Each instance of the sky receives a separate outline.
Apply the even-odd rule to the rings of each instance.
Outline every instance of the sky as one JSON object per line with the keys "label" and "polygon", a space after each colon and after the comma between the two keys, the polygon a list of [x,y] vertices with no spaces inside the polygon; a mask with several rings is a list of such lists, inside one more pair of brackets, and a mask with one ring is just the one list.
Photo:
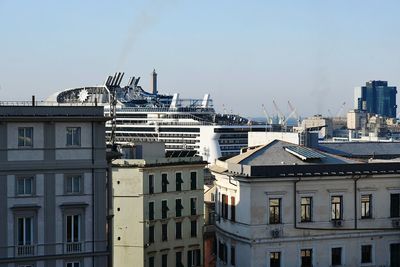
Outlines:
{"label": "sky", "polygon": [[288,100],[302,116],[336,114],[340,109],[342,103],[346,101],[345,111],[353,107],[353,89],[370,80],[387,80],[389,84],[400,87],[400,1],[344,0],[260,1],[210,0],[194,1],[172,0],[122,1],[82,0],[57,1],[27,0],[23,1],[0,0],[0,101],[29,100],[33,94],[40,100],[58,91],[68,88],[102,84],[107,76],[119,71],[125,72],[124,84],[132,76],[140,76],[142,88],[150,89],[152,69],[157,69],[159,93],[180,93],[181,98],[202,98],[205,93],[210,93],[218,112],[232,112],[246,117],[263,116],[262,104],[270,114],[276,113],[273,103],[274,99],[283,113],[289,114]]}

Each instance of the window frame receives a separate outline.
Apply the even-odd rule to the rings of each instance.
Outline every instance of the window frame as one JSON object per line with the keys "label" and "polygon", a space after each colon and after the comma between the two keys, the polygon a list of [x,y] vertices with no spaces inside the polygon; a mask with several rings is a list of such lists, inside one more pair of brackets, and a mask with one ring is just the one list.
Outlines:
{"label": "window frame", "polygon": [[[198,182],[197,175],[197,171],[191,171],[190,174],[190,190],[197,190],[198,185],[197,182]],[[194,183],[193,181],[194,179]]]}
{"label": "window frame", "polygon": [[[331,195],[330,198],[331,216],[331,221],[343,220],[343,202],[343,195]],[[341,200],[338,202],[333,202],[334,198],[338,198]],[[337,216],[337,207],[339,207],[339,215],[337,219]]]}
{"label": "window frame", "polygon": [[314,256],[313,258],[314,250],[313,248],[303,248],[301,249],[300,250],[300,266],[303,267],[308,267],[307,265],[303,266],[303,255],[302,257],[303,252],[308,252],[308,251],[310,252],[310,256],[311,260],[310,261],[310,265],[308,266],[313,266],[313,264]]}
{"label": "window frame", "polygon": [[[343,251],[344,251],[342,246],[333,246],[335,247],[331,247],[330,256],[331,254],[331,266],[342,266],[344,261],[343,260]],[[339,258],[340,262],[339,264],[335,264],[334,261],[334,250],[336,249],[340,249],[340,254]]]}
{"label": "window frame", "polygon": [[197,215],[197,198],[195,197],[191,197],[190,200],[190,215],[193,216]]}
{"label": "window frame", "polygon": [[[82,141],[82,130],[80,126],[75,126],[77,127],[70,126],[72,127],[66,127],[66,147],[81,147]],[[78,138],[74,138],[74,135],[78,134]],[[71,143],[69,143],[69,135],[71,136],[70,141],[71,139]],[[75,132],[76,131],[78,132]]]}
{"label": "window frame", "polygon": [[168,223],[166,222],[167,223],[162,223],[162,230],[161,228],[162,232],[161,230],[162,239],[161,237],[162,242],[167,242],[168,240]]}
{"label": "window frame", "polygon": [[[35,183],[36,179],[35,175],[31,175],[33,176],[16,176],[15,179],[15,196],[18,197],[26,197],[33,196],[35,195],[36,187]],[[31,191],[28,195],[28,193],[26,193],[26,180],[30,180],[31,182]],[[21,195],[19,192],[20,186],[19,188],[19,183],[22,179],[23,181],[23,191],[24,191]]]}
{"label": "window frame", "polygon": [[[271,197],[269,198],[268,199],[268,210],[269,220],[268,218],[269,224],[282,224],[282,215],[281,217],[282,209],[282,198],[280,197]],[[275,201],[273,200],[278,200],[278,205],[271,205],[271,201]],[[278,216],[276,216],[276,209],[278,212]],[[275,212],[272,212],[273,211]]]}
{"label": "window frame", "polygon": [[161,173],[161,192],[164,193],[168,192],[168,183],[169,185],[168,177],[168,173]]}
{"label": "window frame", "polygon": [[149,194],[154,194],[155,190],[153,189],[155,189],[154,184],[154,176],[156,175],[152,174],[148,174],[148,190]]}
{"label": "window frame", "polygon": [[279,267],[282,266],[282,252],[280,251],[270,251],[269,254],[269,267],[276,267],[272,264],[272,260],[276,260],[271,257],[276,254],[278,255],[278,262],[279,260],[278,265]]}
{"label": "window frame", "polygon": [[[373,215],[372,208],[372,194],[361,194],[360,198],[361,210],[361,219],[371,219]],[[368,197],[368,201],[364,201],[363,198],[364,197]],[[366,210],[368,207],[368,213]]]}
{"label": "window frame", "polygon": [[155,220],[155,205],[154,201],[149,201],[148,204],[148,217],[149,221]]}
{"label": "window frame", "polygon": [[197,238],[198,234],[198,226],[197,219],[194,219],[190,221],[190,237],[193,238]]}
{"label": "window frame", "polygon": [[[84,175],[82,174],[66,174],[64,180],[64,193],[67,195],[80,195],[84,194]],[[78,178],[79,180],[78,184],[79,188],[80,189],[76,192],[74,189],[75,184],[74,183],[74,178]],[[69,184],[69,179],[71,179],[71,191],[68,190]]]}
{"label": "window frame", "polygon": [[179,192],[182,191],[182,185],[184,182],[182,178],[182,172],[176,172],[175,175],[175,191]]}
{"label": "window frame", "polygon": [[[175,239],[178,240],[182,240],[182,222],[180,221],[176,221],[175,224]],[[179,224],[179,227],[178,226]],[[179,232],[178,230],[179,229]]]}
{"label": "window frame", "polygon": [[[304,223],[308,222],[312,222],[313,218],[313,197],[311,196],[301,196],[300,199],[300,222]],[[309,199],[309,203],[303,203],[303,199]],[[303,215],[304,212],[304,217]]]}
{"label": "window frame", "polygon": [[[34,146],[34,127],[18,127],[17,131],[18,137],[17,141],[18,147],[19,148],[33,148]],[[31,132],[30,142],[31,143],[27,142],[28,138],[26,132],[28,129],[32,131]],[[21,129],[23,131],[23,135],[21,137],[20,134]],[[20,140],[22,140],[22,144],[21,145]],[[30,143],[28,144],[26,143]]]}
{"label": "window frame", "polygon": [[[390,193],[390,218],[399,218],[400,216],[400,193],[396,193],[398,192],[394,193]],[[397,204],[396,201],[396,197],[397,199]],[[397,205],[397,209],[396,207]]]}
{"label": "window frame", "polygon": [[[362,265],[366,265],[373,264],[374,262],[374,254],[373,249],[374,249],[372,244],[362,244],[360,248],[360,264]],[[363,247],[369,247],[370,249],[369,261],[364,261],[363,255],[364,257],[363,251]]]}
{"label": "window frame", "polygon": [[161,219],[167,219],[168,217],[168,213],[169,209],[168,204],[168,200],[164,199],[161,202],[162,206],[161,204]]}
{"label": "window frame", "polygon": [[182,211],[184,208],[182,204],[182,199],[178,198],[176,199],[175,200],[175,217],[180,218],[178,217],[182,217]]}

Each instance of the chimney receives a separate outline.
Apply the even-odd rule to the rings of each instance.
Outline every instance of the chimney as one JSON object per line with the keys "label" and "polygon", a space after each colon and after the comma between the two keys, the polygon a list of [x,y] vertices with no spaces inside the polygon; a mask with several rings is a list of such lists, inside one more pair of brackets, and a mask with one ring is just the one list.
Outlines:
{"label": "chimney", "polygon": [[35,106],[35,95],[32,95],[32,106]]}
{"label": "chimney", "polygon": [[158,91],[157,93],[157,72],[156,74],[155,69],[153,69],[152,78],[153,78],[152,83],[153,81],[152,86],[152,91],[153,95],[157,95]]}

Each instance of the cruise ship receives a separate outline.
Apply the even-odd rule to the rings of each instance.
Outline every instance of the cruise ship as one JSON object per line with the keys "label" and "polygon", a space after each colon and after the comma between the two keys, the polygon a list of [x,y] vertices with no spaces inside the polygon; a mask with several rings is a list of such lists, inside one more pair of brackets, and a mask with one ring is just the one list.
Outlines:
{"label": "cruise ship", "polygon": [[215,111],[210,94],[205,94],[203,99],[182,99],[178,93],[171,95],[159,94],[157,87],[157,74],[154,69],[152,76],[152,88],[150,92],[143,89],[139,84],[140,77],[131,77],[125,86],[120,85],[125,73],[117,73],[107,78],[103,85],[67,89],[48,97],[45,101],[55,101],[61,104],[85,104],[90,103],[104,106],[105,114],[114,118],[106,124],[107,140],[120,144],[144,141],[155,141],[164,142],[167,155],[178,155],[183,153],[202,156],[204,160],[213,163],[217,158],[239,154],[241,148],[248,146],[248,131],[266,131],[268,125],[256,123],[238,115],[230,114],[220,114]]}

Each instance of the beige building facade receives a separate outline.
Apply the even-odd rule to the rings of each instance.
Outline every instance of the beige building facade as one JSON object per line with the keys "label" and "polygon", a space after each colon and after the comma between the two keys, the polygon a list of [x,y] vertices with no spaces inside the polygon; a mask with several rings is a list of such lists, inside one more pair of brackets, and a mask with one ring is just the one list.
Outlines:
{"label": "beige building facade", "polygon": [[[203,240],[202,236],[204,221],[203,214],[204,198],[203,191],[204,167],[206,163],[200,157],[182,158],[169,158],[161,157],[156,151],[155,154],[147,153],[147,159],[122,159],[113,161],[112,167],[114,196],[114,222],[113,239],[114,265],[119,267],[128,266],[164,267],[171,266],[202,266],[203,250]],[[147,150],[143,145],[143,151]]]}

